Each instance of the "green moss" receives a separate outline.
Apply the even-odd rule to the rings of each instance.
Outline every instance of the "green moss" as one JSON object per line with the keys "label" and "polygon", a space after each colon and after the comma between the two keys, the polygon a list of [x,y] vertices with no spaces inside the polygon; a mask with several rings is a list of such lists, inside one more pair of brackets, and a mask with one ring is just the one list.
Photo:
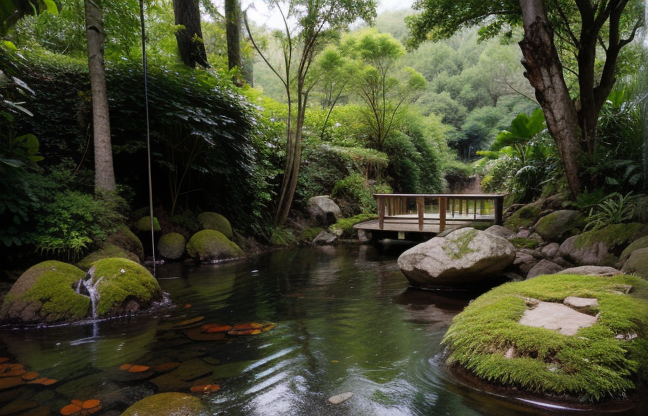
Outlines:
{"label": "green moss", "polygon": [[375,214],[361,214],[348,218],[343,218],[339,219],[336,223],[330,226],[329,229],[334,232],[336,230],[341,230],[341,237],[345,238],[349,238],[354,234],[354,230],[353,226],[361,222],[377,218],[378,216]]}
{"label": "green moss", "polygon": [[157,394],[145,398],[135,403],[123,412],[121,416],[147,416],[170,415],[187,415],[197,416],[207,414],[203,405],[200,399],[194,396],[189,395],[182,393],[170,392]]}
{"label": "green moss", "polygon": [[309,242],[313,240],[322,230],[322,228],[318,227],[314,227],[310,228],[307,228],[303,230],[299,238],[303,241]]}
{"label": "green moss", "polygon": [[157,247],[162,257],[173,260],[178,259],[184,254],[185,249],[186,245],[186,241],[184,237],[178,233],[170,233],[162,236],[158,242]]}
{"label": "green moss", "polygon": [[[461,314],[457,315],[442,342],[449,347],[448,363],[467,369],[483,380],[536,393],[579,396],[584,400],[597,401],[607,397],[618,397],[635,388],[635,383],[648,381],[648,302],[648,282],[632,276],[598,277],[592,276],[553,275],[537,277],[523,282],[511,283],[500,286],[474,300]],[[567,296],[596,297],[599,303],[599,319],[592,327],[582,329],[574,336],[566,336],[548,329],[528,327],[517,323],[527,308],[524,297],[550,302],[562,302]],[[629,295],[618,294],[617,289],[623,285],[631,285],[635,290]],[[616,339],[617,335],[637,336],[633,339]],[[511,359],[504,355],[509,351],[515,351]]]}
{"label": "green moss", "polygon": [[220,259],[240,257],[244,255],[243,251],[234,243],[229,240],[221,232],[213,230],[204,230],[195,234],[191,238],[188,243],[186,248],[189,255],[194,258],[198,258],[202,261]]}
{"label": "green moss", "polygon": [[609,250],[613,251],[618,248],[626,245],[644,236],[648,235],[648,225],[637,223],[630,223],[628,224],[614,224],[598,230],[586,232],[578,236],[575,244],[576,248],[587,248],[599,242],[603,242],[607,246]]}
{"label": "green moss", "polygon": [[522,238],[516,237],[508,240],[517,248],[519,248],[536,249],[540,243],[536,240],[527,238]]}
{"label": "green moss", "polygon": [[621,254],[620,258],[620,262],[623,263],[628,259],[633,251],[644,248],[648,248],[648,236],[644,236],[636,240],[629,245],[624,250]]}
{"label": "green moss", "polygon": [[529,227],[535,224],[539,217],[542,210],[542,205],[539,203],[532,204],[526,205],[516,211],[510,218],[505,221],[504,226],[516,232],[519,228],[525,227]]}
{"label": "green moss", "polygon": [[212,230],[219,231],[229,239],[231,239],[233,235],[232,227],[229,221],[225,217],[220,214],[211,212],[203,212],[198,216],[198,220],[202,223],[204,230]]}
{"label": "green moss", "polygon": [[[146,216],[139,219],[135,225],[135,228],[141,232],[147,231],[151,231],[151,223],[150,216]],[[161,229],[160,225],[157,218],[154,217],[153,220],[154,231],[160,231]]]}
{"label": "green moss", "polygon": [[[115,234],[111,235],[108,240],[108,243],[120,247],[125,250],[135,254],[141,261],[144,257],[144,249],[141,240],[126,226],[122,225]],[[150,232],[150,221],[147,216],[149,223],[148,228]]]}
{"label": "green moss", "polygon": [[109,258],[123,258],[128,259],[134,261],[139,261],[138,256],[130,252],[126,251],[122,248],[112,244],[105,244],[102,249],[96,251],[91,253],[78,262],[77,265],[80,269],[86,270],[90,268],[94,262],[102,259]]}
{"label": "green moss", "polygon": [[95,283],[102,277],[102,281],[98,283],[97,288],[100,295],[100,299],[97,307],[97,315],[101,316],[107,313],[113,308],[117,308],[130,299],[135,299],[144,302],[148,302],[161,295],[161,290],[156,280],[145,267],[130,260],[118,258],[101,259],[94,264],[95,269],[94,278]]}
{"label": "green moss", "polygon": [[[13,286],[4,301],[1,314],[5,318],[16,318],[20,316],[23,320],[53,322],[65,320],[80,319],[86,316],[90,305],[89,298],[76,293],[74,288],[79,280],[85,276],[83,271],[72,265],[57,261],[47,261],[36,265],[26,271]],[[28,316],[22,313],[25,309],[30,311]]]}
{"label": "green moss", "polygon": [[461,259],[467,254],[477,251],[470,248],[469,245],[473,240],[477,234],[477,230],[470,228],[465,228],[454,232],[446,237],[443,247],[443,250],[448,257],[455,259]]}

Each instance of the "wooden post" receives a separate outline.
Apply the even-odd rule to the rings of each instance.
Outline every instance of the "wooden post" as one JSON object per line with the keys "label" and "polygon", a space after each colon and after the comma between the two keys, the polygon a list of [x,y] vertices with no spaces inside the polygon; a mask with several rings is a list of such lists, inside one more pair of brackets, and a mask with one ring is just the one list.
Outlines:
{"label": "wooden post", "polygon": [[381,230],[382,230],[384,226],[385,212],[385,200],[383,196],[377,195],[378,214],[379,228]]}
{"label": "wooden post", "polygon": [[503,225],[503,196],[498,196],[494,198],[494,224],[497,225]]}
{"label": "wooden post", "polygon": [[416,200],[418,219],[419,231],[423,232],[424,222],[425,206],[424,197],[420,196],[416,198]]}
{"label": "wooden post", "polygon": [[477,218],[477,199],[473,199],[473,204],[474,216],[474,220],[478,219]]}
{"label": "wooden post", "polygon": [[439,232],[440,232],[444,231],[446,224],[447,201],[447,197],[439,197]]}

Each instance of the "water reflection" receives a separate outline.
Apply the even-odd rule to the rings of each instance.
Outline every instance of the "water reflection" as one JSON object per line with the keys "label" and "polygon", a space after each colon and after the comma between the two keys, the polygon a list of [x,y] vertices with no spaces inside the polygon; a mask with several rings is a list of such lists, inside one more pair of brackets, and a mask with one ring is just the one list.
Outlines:
{"label": "water reflection", "polygon": [[[212,415],[340,415],[441,415],[464,416],[512,414],[556,414],[551,410],[529,410],[533,407],[520,401],[505,400],[479,393],[449,376],[442,363],[440,342],[453,318],[475,295],[467,292],[458,294],[412,290],[396,265],[396,257],[368,246],[341,246],[284,250],[242,261],[188,268],[169,264],[156,270],[160,284],[178,306],[156,317],[144,317],[122,322],[100,322],[98,336],[92,336],[92,327],[61,327],[38,331],[0,331],[1,348],[12,360],[60,381],[50,388],[20,386],[9,395],[0,394],[0,411],[20,398],[55,414],[72,399],[101,399],[104,414],[117,414],[137,400],[156,392],[174,391],[189,392],[191,385],[220,384],[221,390],[204,397]],[[245,322],[274,322],[278,326],[263,334],[251,336],[209,335],[199,329],[208,322],[229,325]],[[125,362],[152,367],[146,372],[134,374],[118,369]],[[328,397],[352,391],[353,397],[338,405],[329,404]]]}

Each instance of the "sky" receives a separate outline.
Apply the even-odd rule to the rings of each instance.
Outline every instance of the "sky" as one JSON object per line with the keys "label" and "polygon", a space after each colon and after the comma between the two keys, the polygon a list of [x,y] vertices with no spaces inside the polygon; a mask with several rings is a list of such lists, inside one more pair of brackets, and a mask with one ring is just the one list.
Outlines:
{"label": "sky", "polygon": [[[242,6],[245,10],[247,4],[251,6],[248,9],[248,17],[259,24],[265,24],[270,27],[277,28],[283,28],[282,21],[280,17],[277,13],[269,14],[263,2],[257,1],[248,1],[242,0]],[[378,0],[378,6],[377,10],[378,14],[390,10],[395,10],[408,8],[413,4],[414,0]]]}

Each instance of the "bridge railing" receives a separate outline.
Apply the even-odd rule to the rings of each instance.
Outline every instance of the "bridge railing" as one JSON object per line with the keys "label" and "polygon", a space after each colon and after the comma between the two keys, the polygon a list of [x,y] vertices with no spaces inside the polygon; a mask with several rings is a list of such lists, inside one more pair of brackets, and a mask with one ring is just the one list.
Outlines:
{"label": "bridge railing", "polygon": [[469,219],[470,203],[472,202],[473,219],[478,220],[477,212],[480,212],[480,219],[484,219],[484,212],[491,211],[494,224],[502,226],[503,200],[506,194],[373,194],[377,201],[379,228],[383,229],[386,218],[417,214],[419,230],[423,230],[427,205],[438,205],[439,233],[445,229],[448,216],[454,217],[457,213],[464,219]]}

